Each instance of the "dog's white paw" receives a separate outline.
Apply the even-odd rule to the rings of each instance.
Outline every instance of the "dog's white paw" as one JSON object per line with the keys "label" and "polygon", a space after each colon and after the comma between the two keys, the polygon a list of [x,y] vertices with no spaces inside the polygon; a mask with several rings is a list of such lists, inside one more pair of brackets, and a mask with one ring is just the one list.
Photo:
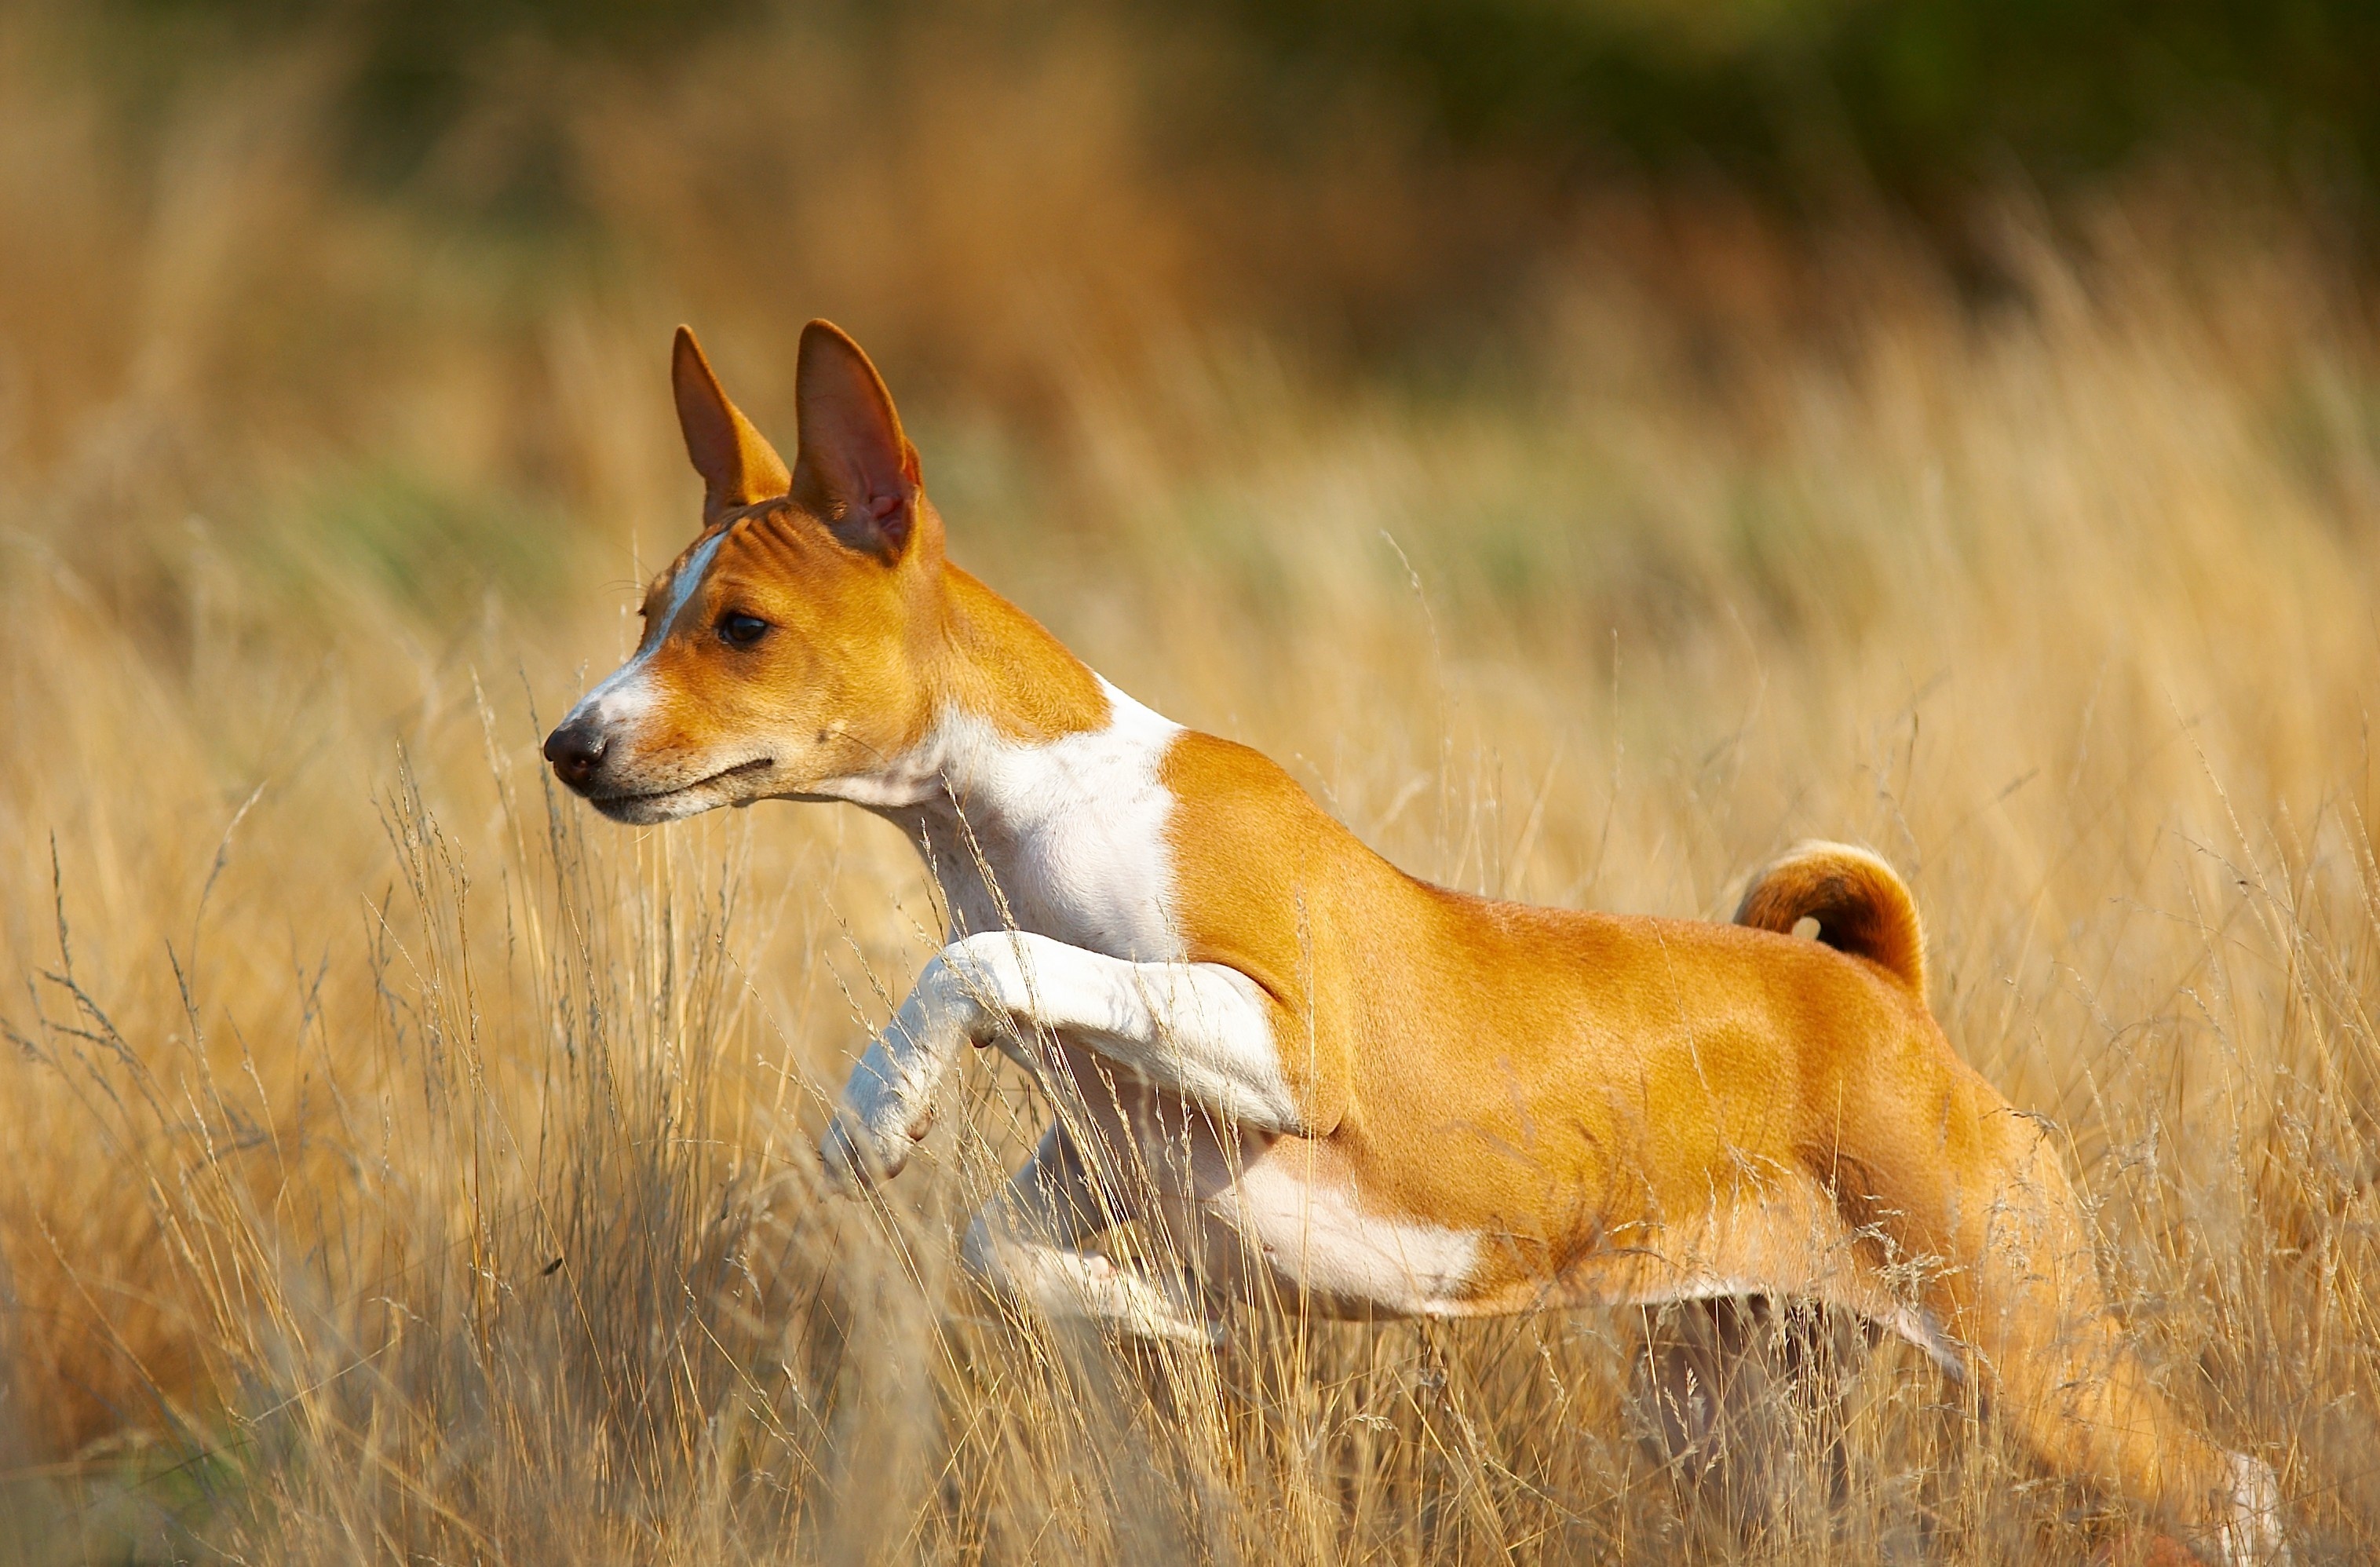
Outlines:
{"label": "dog's white paw", "polygon": [[2228,1567],[2286,1567],[2291,1559],[2283,1531],[2280,1486],[2272,1465],[2247,1453],[2231,1453],[2231,1515],[2222,1537],[2223,1558]]}
{"label": "dog's white paw", "polygon": [[872,1124],[870,1118],[845,1109],[838,1110],[820,1137],[820,1155],[822,1171],[830,1186],[845,1196],[855,1197],[899,1174],[931,1124],[930,1111],[906,1126]]}
{"label": "dog's white paw", "polygon": [[1113,1327],[1123,1335],[1151,1341],[1167,1342],[1210,1349],[1220,1349],[1228,1340],[1224,1324],[1205,1315],[1195,1303],[1173,1297],[1170,1292],[1153,1291],[1130,1298],[1123,1311],[1110,1319]]}

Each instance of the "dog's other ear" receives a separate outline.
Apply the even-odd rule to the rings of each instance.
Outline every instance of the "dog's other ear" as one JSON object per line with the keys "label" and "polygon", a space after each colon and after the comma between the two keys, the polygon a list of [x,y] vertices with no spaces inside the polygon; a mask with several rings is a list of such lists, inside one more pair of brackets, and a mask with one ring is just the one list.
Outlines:
{"label": "dog's other ear", "polygon": [[706,528],[728,510],[788,494],[792,478],[779,455],[727,397],[690,329],[681,324],[676,333],[673,358],[673,384],[677,412],[688,455],[705,485],[704,521]]}
{"label": "dog's other ear", "polygon": [[905,437],[890,394],[868,357],[850,337],[827,321],[814,320],[803,330],[796,370],[796,398],[799,441],[791,492],[797,503],[820,516],[845,544],[892,565],[907,551],[920,520],[921,468],[916,452]]}

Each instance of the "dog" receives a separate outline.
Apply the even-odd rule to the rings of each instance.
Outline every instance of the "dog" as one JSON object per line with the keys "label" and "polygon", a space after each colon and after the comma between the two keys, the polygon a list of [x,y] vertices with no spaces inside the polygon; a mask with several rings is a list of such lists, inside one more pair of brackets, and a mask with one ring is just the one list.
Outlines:
{"label": "dog", "polygon": [[[1175,724],[1104,681],[1040,626],[946,558],[944,528],[883,380],[851,337],[813,321],[797,349],[795,457],[790,468],[728,398],[690,331],[679,329],[672,360],[676,415],[705,493],[698,536],[647,589],[640,646],[576,705],[542,747],[558,778],[613,820],[649,825],[762,799],[850,802],[896,823],[924,855],[947,903],[950,937],[856,1068],[820,1145],[826,1172],[853,1191],[900,1172],[965,1047],[998,1044],[1062,1087],[1072,1107],[965,1234],[963,1261],[994,1293],[1142,1336],[1202,1340],[1211,1332],[1191,1291],[1087,1249],[1100,1230],[1151,1205],[1213,1286],[1267,1271],[1314,1311],[1440,1318],[1750,1296],[1825,1302],[1905,1335],[1980,1391],[2046,1467],[2133,1501],[2218,1561],[2286,1560],[2274,1470],[2193,1433],[2151,1383],[2102,1297],[2084,1220],[2047,1136],[1956,1055],[1926,1007],[1924,935],[1909,890],[1885,861],[1854,846],[1805,843],[1757,875],[1730,925],[1536,907],[1469,896],[1416,881],[1375,854],[1260,752]],[[1134,1191],[1100,1172],[1136,1163],[1149,1178]]]}

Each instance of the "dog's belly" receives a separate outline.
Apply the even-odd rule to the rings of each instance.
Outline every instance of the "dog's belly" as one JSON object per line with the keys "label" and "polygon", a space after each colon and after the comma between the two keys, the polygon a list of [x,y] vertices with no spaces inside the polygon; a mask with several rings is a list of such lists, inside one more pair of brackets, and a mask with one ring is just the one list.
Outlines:
{"label": "dog's belly", "polygon": [[1861,1258],[1832,1205],[1813,1182],[1787,1174],[1660,1222],[1632,1221],[1599,1245],[1551,1248],[1505,1233],[1448,1226],[1368,1201],[1345,1156],[1326,1140],[1222,1133],[1206,1113],[1177,1096],[1113,1075],[1094,1054],[1068,1050],[1091,1134],[1103,1143],[1126,1209],[1153,1205],[1208,1289],[1237,1295],[1268,1280],[1307,1311],[1338,1316],[1475,1317],[1567,1306],[1622,1306],[1739,1294],[1779,1294],[1828,1300],[1889,1323],[1933,1348]]}
{"label": "dog's belly", "polygon": [[1232,1176],[1201,1194],[1200,1209],[1207,1221],[1209,1253],[1224,1249],[1231,1255],[1209,1261],[1258,1265],[1284,1287],[1306,1296],[1310,1306],[1336,1314],[1468,1315],[1483,1235],[1368,1209],[1326,1144],[1297,1138],[1276,1138],[1247,1149]]}
{"label": "dog's belly", "polygon": [[1067,1050],[1090,1129],[1107,1145],[1127,1208],[1148,1188],[1167,1227],[1209,1289],[1241,1294],[1265,1276],[1312,1311],[1335,1315],[1466,1316],[1483,1236],[1376,1211],[1366,1206],[1342,1159],[1326,1141],[1238,1133],[1227,1137],[1206,1113],[1177,1096],[1132,1081],[1114,1081],[1087,1051]]}

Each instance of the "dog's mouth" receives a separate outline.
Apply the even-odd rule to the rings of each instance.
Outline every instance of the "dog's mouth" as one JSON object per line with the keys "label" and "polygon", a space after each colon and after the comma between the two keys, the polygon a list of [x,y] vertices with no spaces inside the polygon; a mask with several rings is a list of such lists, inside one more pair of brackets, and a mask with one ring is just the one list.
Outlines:
{"label": "dog's mouth", "polygon": [[775,766],[773,757],[760,757],[735,764],[688,783],[653,791],[588,795],[587,799],[600,809],[630,808],[661,803],[745,774],[764,771]]}

